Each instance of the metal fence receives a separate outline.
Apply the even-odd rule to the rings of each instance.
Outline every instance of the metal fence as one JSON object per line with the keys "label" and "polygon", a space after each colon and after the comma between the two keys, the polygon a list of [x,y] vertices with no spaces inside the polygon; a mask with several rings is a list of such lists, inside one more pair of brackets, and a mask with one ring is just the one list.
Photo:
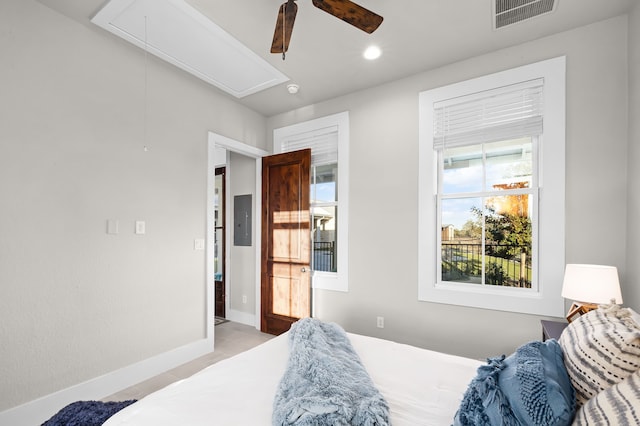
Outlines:
{"label": "metal fence", "polygon": [[321,242],[313,241],[313,269],[316,271],[321,271],[336,272],[336,262],[335,241]]}
{"label": "metal fence", "polygon": [[485,284],[505,286],[531,288],[531,263],[530,256],[526,256],[524,264],[522,266],[521,256],[515,256],[508,258],[492,255],[492,253],[502,252],[515,247],[506,245],[488,244],[485,247],[486,254],[482,252],[482,244],[443,243],[441,248],[442,260],[442,280],[447,281],[457,281],[477,283],[481,283],[482,278],[483,256],[485,265],[484,278]]}

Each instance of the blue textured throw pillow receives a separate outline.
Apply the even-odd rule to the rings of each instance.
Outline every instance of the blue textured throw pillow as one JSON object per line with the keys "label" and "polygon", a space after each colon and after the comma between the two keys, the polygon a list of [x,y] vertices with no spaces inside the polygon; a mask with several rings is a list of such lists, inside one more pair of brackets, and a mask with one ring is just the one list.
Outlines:
{"label": "blue textured throw pillow", "polygon": [[544,342],[534,341],[521,346],[509,357],[490,358],[487,364],[479,367],[477,376],[471,381],[453,421],[456,426],[481,425],[531,425],[558,426],[571,424],[575,410],[575,394],[564,365],[562,350],[555,339]]}
{"label": "blue textured throw pillow", "polygon": [[571,424],[575,411],[575,393],[564,365],[562,351],[557,341],[552,339],[545,342],[535,341],[519,347],[516,352],[505,360],[506,367],[501,373],[499,379],[499,385],[509,401],[512,410],[521,423],[527,425],[566,425]]}

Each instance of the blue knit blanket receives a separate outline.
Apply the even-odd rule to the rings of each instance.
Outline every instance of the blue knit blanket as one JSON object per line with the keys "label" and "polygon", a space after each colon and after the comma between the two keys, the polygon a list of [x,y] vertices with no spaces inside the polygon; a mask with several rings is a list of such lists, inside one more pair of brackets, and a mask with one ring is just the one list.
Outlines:
{"label": "blue knit blanket", "polygon": [[274,401],[273,425],[312,425],[316,426],[329,425],[335,426],[346,425],[379,426],[389,425],[389,408],[381,393],[377,390],[344,331],[339,325],[324,323],[316,319],[306,318],[294,323],[289,333],[290,354],[286,370],[279,384]]}
{"label": "blue knit blanket", "polygon": [[63,408],[51,418],[45,422],[42,426],[100,426],[110,417],[122,409],[137,401],[135,400],[127,400],[129,401],[115,402],[85,401],[78,401],[68,405]]}

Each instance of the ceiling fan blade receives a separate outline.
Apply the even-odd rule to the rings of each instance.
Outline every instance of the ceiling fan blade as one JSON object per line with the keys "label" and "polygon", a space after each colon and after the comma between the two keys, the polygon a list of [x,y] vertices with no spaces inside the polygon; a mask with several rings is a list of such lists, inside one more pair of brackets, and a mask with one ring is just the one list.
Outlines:
{"label": "ceiling fan blade", "polygon": [[285,53],[288,49],[297,12],[297,4],[292,0],[288,0],[286,3],[282,4],[279,10],[278,16],[271,48],[271,53]]}
{"label": "ceiling fan blade", "polygon": [[313,0],[314,6],[368,33],[373,33],[383,21],[383,17],[349,0]]}

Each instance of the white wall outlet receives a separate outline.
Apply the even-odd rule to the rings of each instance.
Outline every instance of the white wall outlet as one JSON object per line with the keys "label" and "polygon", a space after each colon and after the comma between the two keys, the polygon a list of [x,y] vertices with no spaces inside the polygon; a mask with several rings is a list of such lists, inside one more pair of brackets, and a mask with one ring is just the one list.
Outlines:
{"label": "white wall outlet", "polygon": [[384,317],[377,316],[377,328],[384,328]]}
{"label": "white wall outlet", "polygon": [[136,221],[135,224],[135,234],[137,234],[142,235],[146,233],[146,225],[145,221]]}
{"label": "white wall outlet", "polygon": [[205,240],[203,239],[195,239],[194,242],[194,250],[204,250],[205,248]]}

